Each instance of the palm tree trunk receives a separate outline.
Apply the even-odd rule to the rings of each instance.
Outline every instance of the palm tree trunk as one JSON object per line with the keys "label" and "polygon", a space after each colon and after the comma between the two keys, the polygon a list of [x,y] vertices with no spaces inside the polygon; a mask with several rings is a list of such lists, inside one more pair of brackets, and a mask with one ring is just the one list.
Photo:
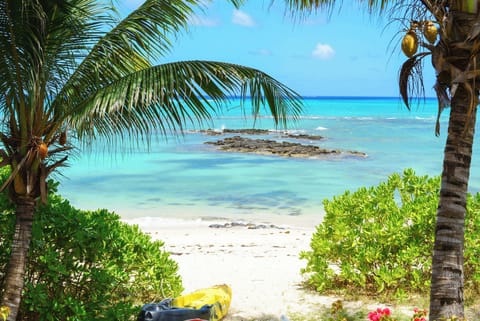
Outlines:
{"label": "palm tree trunk", "polygon": [[27,257],[29,250],[32,232],[33,215],[35,208],[35,201],[30,197],[19,197],[16,201],[16,220],[15,231],[12,246],[12,250],[4,283],[4,291],[1,306],[6,306],[10,309],[10,313],[6,321],[15,321],[17,316],[21,300],[21,296],[24,285],[24,279]]}
{"label": "palm tree trunk", "polygon": [[[463,295],[464,281],[463,267],[464,231],[466,207],[466,202],[476,116],[476,108],[478,101],[475,94],[474,101],[471,101],[471,96],[462,83],[458,88],[452,100],[451,107],[447,140],[444,155],[442,180],[435,232],[435,239],[432,266],[432,272],[430,302],[430,315],[429,320],[435,321],[454,316],[464,317],[464,299]],[[475,107],[471,109],[472,102]]]}

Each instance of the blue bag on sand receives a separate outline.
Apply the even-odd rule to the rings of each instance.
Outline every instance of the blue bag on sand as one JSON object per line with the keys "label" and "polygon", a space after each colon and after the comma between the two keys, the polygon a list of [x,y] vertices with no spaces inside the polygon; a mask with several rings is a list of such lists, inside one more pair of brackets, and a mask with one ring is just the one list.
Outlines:
{"label": "blue bag on sand", "polygon": [[167,299],[160,302],[161,303],[146,304],[142,306],[141,311],[137,319],[139,321],[184,321],[190,319],[198,319],[209,320],[210,318],[212,305],[205,305],[199,309],[183,308],[172,307],[171,303],[173,299]]}

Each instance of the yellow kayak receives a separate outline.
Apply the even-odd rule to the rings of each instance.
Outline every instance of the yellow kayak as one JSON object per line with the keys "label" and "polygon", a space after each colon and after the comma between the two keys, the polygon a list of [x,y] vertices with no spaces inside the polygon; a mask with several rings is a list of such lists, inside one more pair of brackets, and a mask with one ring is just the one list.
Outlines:
{"label": "yellow kayak", "polygon": [[191,293],[183,295],[173,299],[172,304],[173,307],[199,309],[206,305],[212,305],[211,314],[209,321],[216,321],[220,320],[227,315],[229,307],[231,302],[232,294],[231,288],[227,285],[223,284],[224,285],[218,285],[203,289],[200,289]]}

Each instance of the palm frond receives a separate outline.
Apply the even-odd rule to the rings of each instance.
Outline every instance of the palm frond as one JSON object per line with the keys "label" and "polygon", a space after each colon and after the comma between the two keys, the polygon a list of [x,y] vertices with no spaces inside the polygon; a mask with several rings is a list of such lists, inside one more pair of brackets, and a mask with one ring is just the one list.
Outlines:
{"label": "palm frond", "polygon": [[102,9],[99,1],[91,0],[66,0],[44,1],[9,0],[0,2],[0,53],[2,61],[0,65],[0,90],[5,97],[1,107],[5,117],[9,120],[9,132],[16,138],[20,132],[19,143],[21,147],[29,143],[28,137],[32,135],[41,135],[38,129],[43,127],[48,117],[44,109],[45,103],[55,96],[71,74],[81,58],[83,53],[87,52],[98,39],[103,25],[98,21],[105,21],[106,17],[101,15]]}
{"label": "palm frond", "polygon": [[404,103],[408,109],[410,109],[412,100],[420,97],[424,97],[424,88],[422,72],[422,60],[425,56],[432,54],[429,52],[421,52],[411,57],[405,61],[401,68],[399,76],[399,87],[400,93]]}
{"label": "palm frond", "polygon": [[90,140],[98,136],[108,139],[116,134],[125,137],[145,138],[155,131],[168,132],[182,131],[185,123],[191,122],[200,125],[211,118],[221,107],[224,102],[234,96],[239,95],[244,109],[244,103],[250,98],[252,103],[251,110],[253,117],[257,117],[264,106],[272,114],[277,125],[286,125],[288,118],[298,116],[302,107],[298,94],[259,70],[233,64],[207,61],[185,61],[160,65],[138,71],[113,82],[107,86],[100,88],[73,109],[70,116],[71,122],[70,127],[75,129],[79,138]]}
{"label": "palm frond", "polygon": [[94,46],[105,33],[104,29],[114,25],[115,20],[109,13],[111,8],[105,3],[101,1],[89,0],[73,0],[58,6],[61,1],[56,1],[58,4],[51,7],[45,7],[46,13],[48,17],[45,33],[47,36],[44,41],[44,64],[49,68],[45,70],[48,81],[47,89],[50,93],[54,94],[58,93],[60,88],[65,84],[79,64],[79,62],[83,61]]}
{"label": "palm frond", "polygon": [[77,97],[79,93],[89,96],[96,90],[95,86],[88,85],[99,83],[104,85],[121,78],[133,72],[149,67],[151,58],[157,59],[170,50],[172,44],[169,38],[184,28],[192,11],[188,1],[153,0],[148,0],[120,22],[110,31],[105,34],[95,45],[75,71],[59,96],[59,101],[54,102],[52,107],[55,108],[57,104],[74,103],[69,100],[84,97]]}
{"label": "palm frond", "polygon": [[285,0],[286,4],[288,8],[292,11],[307,12],[309,12],[324,8],[330,8],[334,5],[336,1],[330,0]]}
{"label": "palm frond", "polygon": [[[320,9],[325,9],[329,10],[332,9],[335,5],[339,6],[343,6],[343,1],[327,0],[285,0],[288,9],[292,12],[306,13],[310,13],[316,11]],[[367,8],[372,11],[381,11],[385,9],[392,4],[399,4],[399,2],[406,2],[403,0],[396,0],[398,1],[390,0],[368,0]],[[362,0],[357,1],[360,3],[366,2]],[[275,0],[271,1],[274,2]]]}

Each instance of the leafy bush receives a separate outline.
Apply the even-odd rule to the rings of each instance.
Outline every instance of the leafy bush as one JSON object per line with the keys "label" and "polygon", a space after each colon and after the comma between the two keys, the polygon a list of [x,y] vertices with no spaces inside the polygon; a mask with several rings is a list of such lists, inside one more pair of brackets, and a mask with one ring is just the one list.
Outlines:
{"label": "leafy bush", "polygon": [[464,258],[465,262],[464,267],[464,284],[467,294],[473,294],[467,296],[471,297],[478,296],[477,294],[480,293],[480,194],[478,193],[474,195],[469,194],[467,198],[467,208],[465,228],[465,239]]}
{"label": "leafy bush", "polygon": [[[434,225],[440,185],[440,177],[416,176],[412,169],[406,169],[403,174],[392,174],[387,181],[375,187],[361,188],[353,193],[348,191],[332,200],[324,200],[325,216],[322,224],[317,227],[311,241],[311,251],[304,252],[300,255],[307,260],[307,267],[302,271],[309,274],[309,282],[320,292],[341,291],[365,295],[382,293],[387,295],[393,294],[399,296],[409,293],[427,293],[429,289],[434,237]],[[465,266],[466,288],[478,290],[480,278],[480,215],[480,195],[474,197],[470,195],[468,201],[465,248]]]}
{"label": "leafy bush", "polygon": [[[39,207],[35,215],[29,264],[27,268],[26,285],[19,318],[26,320],[134,320],[139,311],[140,304],[178,295],[182,290],[177,264],[161,248],[164,244],[159,241],[152,241],[149,236],[140,232],[138,228],[121,222],[119,216],[106,210],[82,211],[74,208],[57,194],[51,193],[48,205]],[[12,234],[14,217],[12,207],[4,197],[0,197],[0,271],[5,271]],[[56,184],[50,183],[55,189]]]}

